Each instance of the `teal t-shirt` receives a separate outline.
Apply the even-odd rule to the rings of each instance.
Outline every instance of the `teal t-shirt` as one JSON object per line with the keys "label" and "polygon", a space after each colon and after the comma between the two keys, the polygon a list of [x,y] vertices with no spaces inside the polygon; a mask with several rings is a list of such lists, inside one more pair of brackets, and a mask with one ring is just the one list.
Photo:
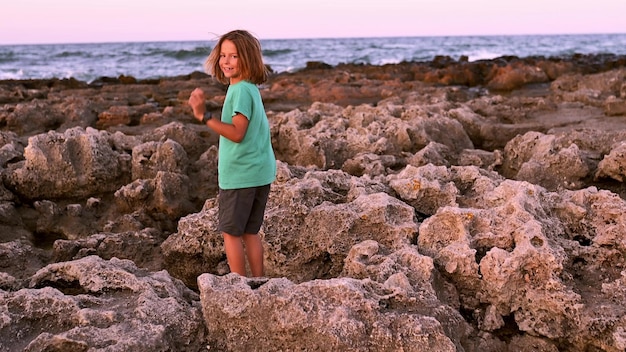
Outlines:
{"label": "teal t-shirt", "polygon": [[249,122],[245,136],[241,142],[236,143],[222,136],[219,140],[218,167],[218,184],[221,189],[235,189],[262,186],[272,183],[276,177],[276,161],[271,141],[269,124],[262,100],[260,92],[257,86],[247,81],[241,81],[228,87],[223,107],[221,120],[226,123],[232,123],[233,116],[240,113],[248,118]]}

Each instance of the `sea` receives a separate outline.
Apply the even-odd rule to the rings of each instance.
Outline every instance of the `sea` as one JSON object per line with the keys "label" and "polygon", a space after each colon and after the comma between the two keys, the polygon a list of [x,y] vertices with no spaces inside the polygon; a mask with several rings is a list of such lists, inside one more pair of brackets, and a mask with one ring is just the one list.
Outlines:
{"label": "sea", "polygon": [[[464,56],[472,61],[493,59],[504,56],[516,56],[521,58],[533,56],[552,57],[568,57],[575,54],[605,54],[626,55],[626,33],[614,34],[463,36],[386,37],[364,38],[273,39],[261,40],[264,62],[276,73],[297,71],[307,66],[307,62],[322,62],[334,66],[345,63],[383,65],[404,62],[428,62],[439,56],[447,56],[457,60]],[[184,75],[203,70],[203,63],[216,41],[172,41],[168,42],[140,42],[16,45],[0,45],[0,80],[27,79],[73,78],[81,81],[90,82],[102,77],[132,76],[138,79],[151,79]]]}

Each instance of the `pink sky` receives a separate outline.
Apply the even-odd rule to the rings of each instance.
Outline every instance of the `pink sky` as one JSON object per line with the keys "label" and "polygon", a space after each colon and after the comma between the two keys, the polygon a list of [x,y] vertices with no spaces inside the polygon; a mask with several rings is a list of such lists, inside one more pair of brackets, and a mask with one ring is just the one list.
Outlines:
{"label": "pink sky", "polygon": [[210,40],[232,29],[247,29],[262,39],[293,38],[463,35],[616,33],[626,33],[626,0],[532,0],[511,2],[506,0],[353,0],[248,0],[226,1],[194,0],[111,0],[101,1],[79,0],[3,0],[0,10],[0,44],[65,43],[121,42],[130,41]]}

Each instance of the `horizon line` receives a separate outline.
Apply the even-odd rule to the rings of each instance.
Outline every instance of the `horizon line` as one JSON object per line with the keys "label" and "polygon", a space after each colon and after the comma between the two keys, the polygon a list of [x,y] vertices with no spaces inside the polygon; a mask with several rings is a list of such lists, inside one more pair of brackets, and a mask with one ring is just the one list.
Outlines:
{"label": "horizon line", "polygon": [[[436,38],[459,37],[509,37],[534,36],[539,37],[562,36],[586,36],[609,35],[626,35],[626,32],[622,33],[618,32],[592,32],[588,33],[550,33],[542,34],[538,33],[530,34],[452,34],[430,35],[394,35],[372,36],[344,36],[324,37],[290,37],[288,38],[274,37],[269,38],[259,37],[259,41],[278,40],[314,40],[337,39],[358,39],[413,38]],[[0,43],[0,46],[18,46],[41,45],[81,45],[104,44],[141,43],[161,43],[184,42],[212,42],[218,39],[208,39],[187,39],[147,40],[130,40],[126,41],[108,40],[87,42],[83,41],[57,42],[34,42],[12,43]]]}

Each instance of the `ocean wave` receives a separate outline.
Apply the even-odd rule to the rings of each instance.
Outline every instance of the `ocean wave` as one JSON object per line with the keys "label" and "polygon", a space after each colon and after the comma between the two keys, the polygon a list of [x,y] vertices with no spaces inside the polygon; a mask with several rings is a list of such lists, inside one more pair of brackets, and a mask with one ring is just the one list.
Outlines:
{"label": "ocean wave", "polygon": [[61,52],[50,55],[49,57],[62,59],[67,58],[74,58],[72,57],[81,58],[93,58],[93,53],[86,51],[61,51]]}
{"label": "ocean wave", "polygon": [[284,55],[288,55],[295,52],[295,50],[286,48],[284,49],[263,49],[262,52],[264,57],[274,57]]}
{"label": "ocean wave", "polygon": [[201,58],[205,58],[211,53],[211,48],[203,47],[197,47],[190,50],[182,49],[173,51],[163,50],[163,56],[172,58],[180,60],[186,60],[192,58],[192,59]]}
{"label": "ocean wave", "polygon": [[17,70],[11,71],[1,70],[0,73],[0,80],[4,80],[21,79],[25,76],[23,70]]}
{"label": "ocean wave", "polygon": [[3,63],[9,63],[15,61],[17,56],[11,51],[4,52],[0,51],[0,64]]}

